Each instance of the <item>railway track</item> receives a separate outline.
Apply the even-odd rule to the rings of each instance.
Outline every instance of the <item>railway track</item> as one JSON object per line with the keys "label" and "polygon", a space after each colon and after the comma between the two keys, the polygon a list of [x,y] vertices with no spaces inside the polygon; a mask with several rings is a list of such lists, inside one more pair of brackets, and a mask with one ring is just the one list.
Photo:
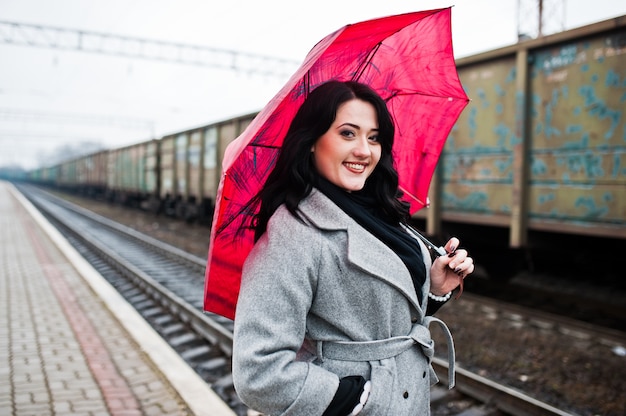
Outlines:
{"label": "railway track", "polygon": [[[254,414],[241,403],[233,389],[230,369],[232,350],[232,321],[220,316],[202,312],[202,300],[205,260],[194,256],[30,186],[19,186],[20,191],[66,236],[71,243],[139,312],[181,356],[216,392],[239,416]],[[436,386],[431,392],[433,415],[565,415],[569,414],[515,390],[461,368],[457,368],[457,387],[452,391]],[[592,328],[575,322],[564,322],[537,313],[531,319],[522,310],[512,311],[492,300],[492,309],[504,314],[521,315],[534,321],[550,322],[553,327],[584,332],[594,339],[599,336]],[[442,376],[447,374],[445,360],[435,358],[436,372]],[[604,338],[616,335],[603,333]]]}

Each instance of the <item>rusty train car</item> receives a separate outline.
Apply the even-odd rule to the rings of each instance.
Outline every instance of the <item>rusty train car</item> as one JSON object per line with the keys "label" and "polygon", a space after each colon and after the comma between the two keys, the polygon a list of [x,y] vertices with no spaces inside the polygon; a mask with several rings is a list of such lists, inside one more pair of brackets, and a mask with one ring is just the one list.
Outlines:
{"label": "rusty train car", "polygon": [[212,219],[213,209],[221,172],[221,163],[227,145],[242,133],[257,114],[254,113],[165,136],[160,140],[159,187],[157,199],[166,214],[184,218],[189,221],[197,219],[201,222],[207,222]]}
{"label": "rusty train car", "polygon": [[[556,260],[552,248],[559,247],[567,259],[598,256],[626,248],[626,15],[591,25],[536,39],[526,40],[513,45],[457,60],[460,79],[471,101],[458,120],[447,141],[430,188],[430,206],[416,214],[414,221],[429,235],[443,239],[452,234],[462,235],[466,244],[472,247],[475,257],[485,259],[497,270],[537,266],[543,249],[548,260],[559,267],[572,267]],[[159,139],[97,154],[31,172],[33,180],[73,189],[191,220],[210,222],[225,148],[251,122],[255,113],[168,135]]]}
{"label": "rusty train car", "polygon": [[[518,261],[532,267],[534,262],[552,262],[555,267],[574,268],[572,257],[593,265],[591,258],[599,258],[609,251],[626,249],[626,15],[595,24],[457,60],[459,76],[471,102],[461,115],[446,144],[431,190],[432,206],[421,215],[429,235],[449,234],[470,235],[471,245],[485,248],[479,255],[503,259],[491,262],[500,271],[510,266],[511,250],[518,252]],[[554,248],[560,245],[569,262],[557,261]],[[531,257],[527,248],[534,249]]]}

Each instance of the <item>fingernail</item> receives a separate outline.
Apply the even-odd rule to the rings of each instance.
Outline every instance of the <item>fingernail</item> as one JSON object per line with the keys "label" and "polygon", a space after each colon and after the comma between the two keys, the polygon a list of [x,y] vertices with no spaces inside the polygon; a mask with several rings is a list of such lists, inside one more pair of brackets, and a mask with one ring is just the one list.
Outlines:
{"label": "fingernail", "polygon": [[453,251],[449,253],[448,256],[449,257],[451,258],[455,256],[457,254],[455,253],[457,252]]}
{"label": "fingernail", "polygon": [[458,267],[454,269],[454,272],[458,274],[462,269],[459,267]]}
{"label": "fingernail", "polygon": [[455,252],[457,247],[455,246],[451,246],[450,250],[452,254],[454,252]]}

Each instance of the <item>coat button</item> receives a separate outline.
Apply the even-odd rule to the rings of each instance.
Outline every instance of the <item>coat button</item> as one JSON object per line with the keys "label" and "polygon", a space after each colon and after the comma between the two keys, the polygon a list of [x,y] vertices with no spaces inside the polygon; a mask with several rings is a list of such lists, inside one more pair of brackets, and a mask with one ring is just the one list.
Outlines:
{"label": "coat button", "polygon": [[427,377],[426,376],[426,371],[424,371],[423,374],[423,378]]}
{"label": "coat button", "polygon": [[418,322],[418,318],[416,317],[412,317],[411,320],[412,323],[416,323]]}
{"label": "coat button", "polygon": [[409,396],[409,395],[408,391],[405,391],[403,394],[403,396],[406,400]]}

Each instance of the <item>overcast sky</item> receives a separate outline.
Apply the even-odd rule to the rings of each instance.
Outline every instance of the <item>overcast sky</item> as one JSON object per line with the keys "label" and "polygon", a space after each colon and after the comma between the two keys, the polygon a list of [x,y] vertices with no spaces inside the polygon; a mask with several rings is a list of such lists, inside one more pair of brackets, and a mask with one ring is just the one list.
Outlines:
{"label": "overcast sky", "polygon": [[[0,44],[0,166],[17,163],[29,169],[50,160],[54,150],[62,146],[89,141],[111,148],[139,142],[189,128],[260,110],[288,79],[288,75],[266,76],[243,74],[237,71],[70,51],[12,45],[5,42]],[[518,0],[458,0],[454,1],[422,0],[316,0],[311,2],[279,0],[0,0],[0,21],[42,25],[227,49],[282,58],[299,63],[317,41],[346,24],[388,15],[452,6],[453,37],[456,58],[512,44],[517,41],[518,19]],[[544,0],[548,30],[558,27],[571,28],[626,14],[626,3],[618,0]],[[532,27],[535,20],[529,13],[537,1],[521,0],[526,16],[521,21],[522,27]],[[297,65],[285,68],[291,74]]]}

